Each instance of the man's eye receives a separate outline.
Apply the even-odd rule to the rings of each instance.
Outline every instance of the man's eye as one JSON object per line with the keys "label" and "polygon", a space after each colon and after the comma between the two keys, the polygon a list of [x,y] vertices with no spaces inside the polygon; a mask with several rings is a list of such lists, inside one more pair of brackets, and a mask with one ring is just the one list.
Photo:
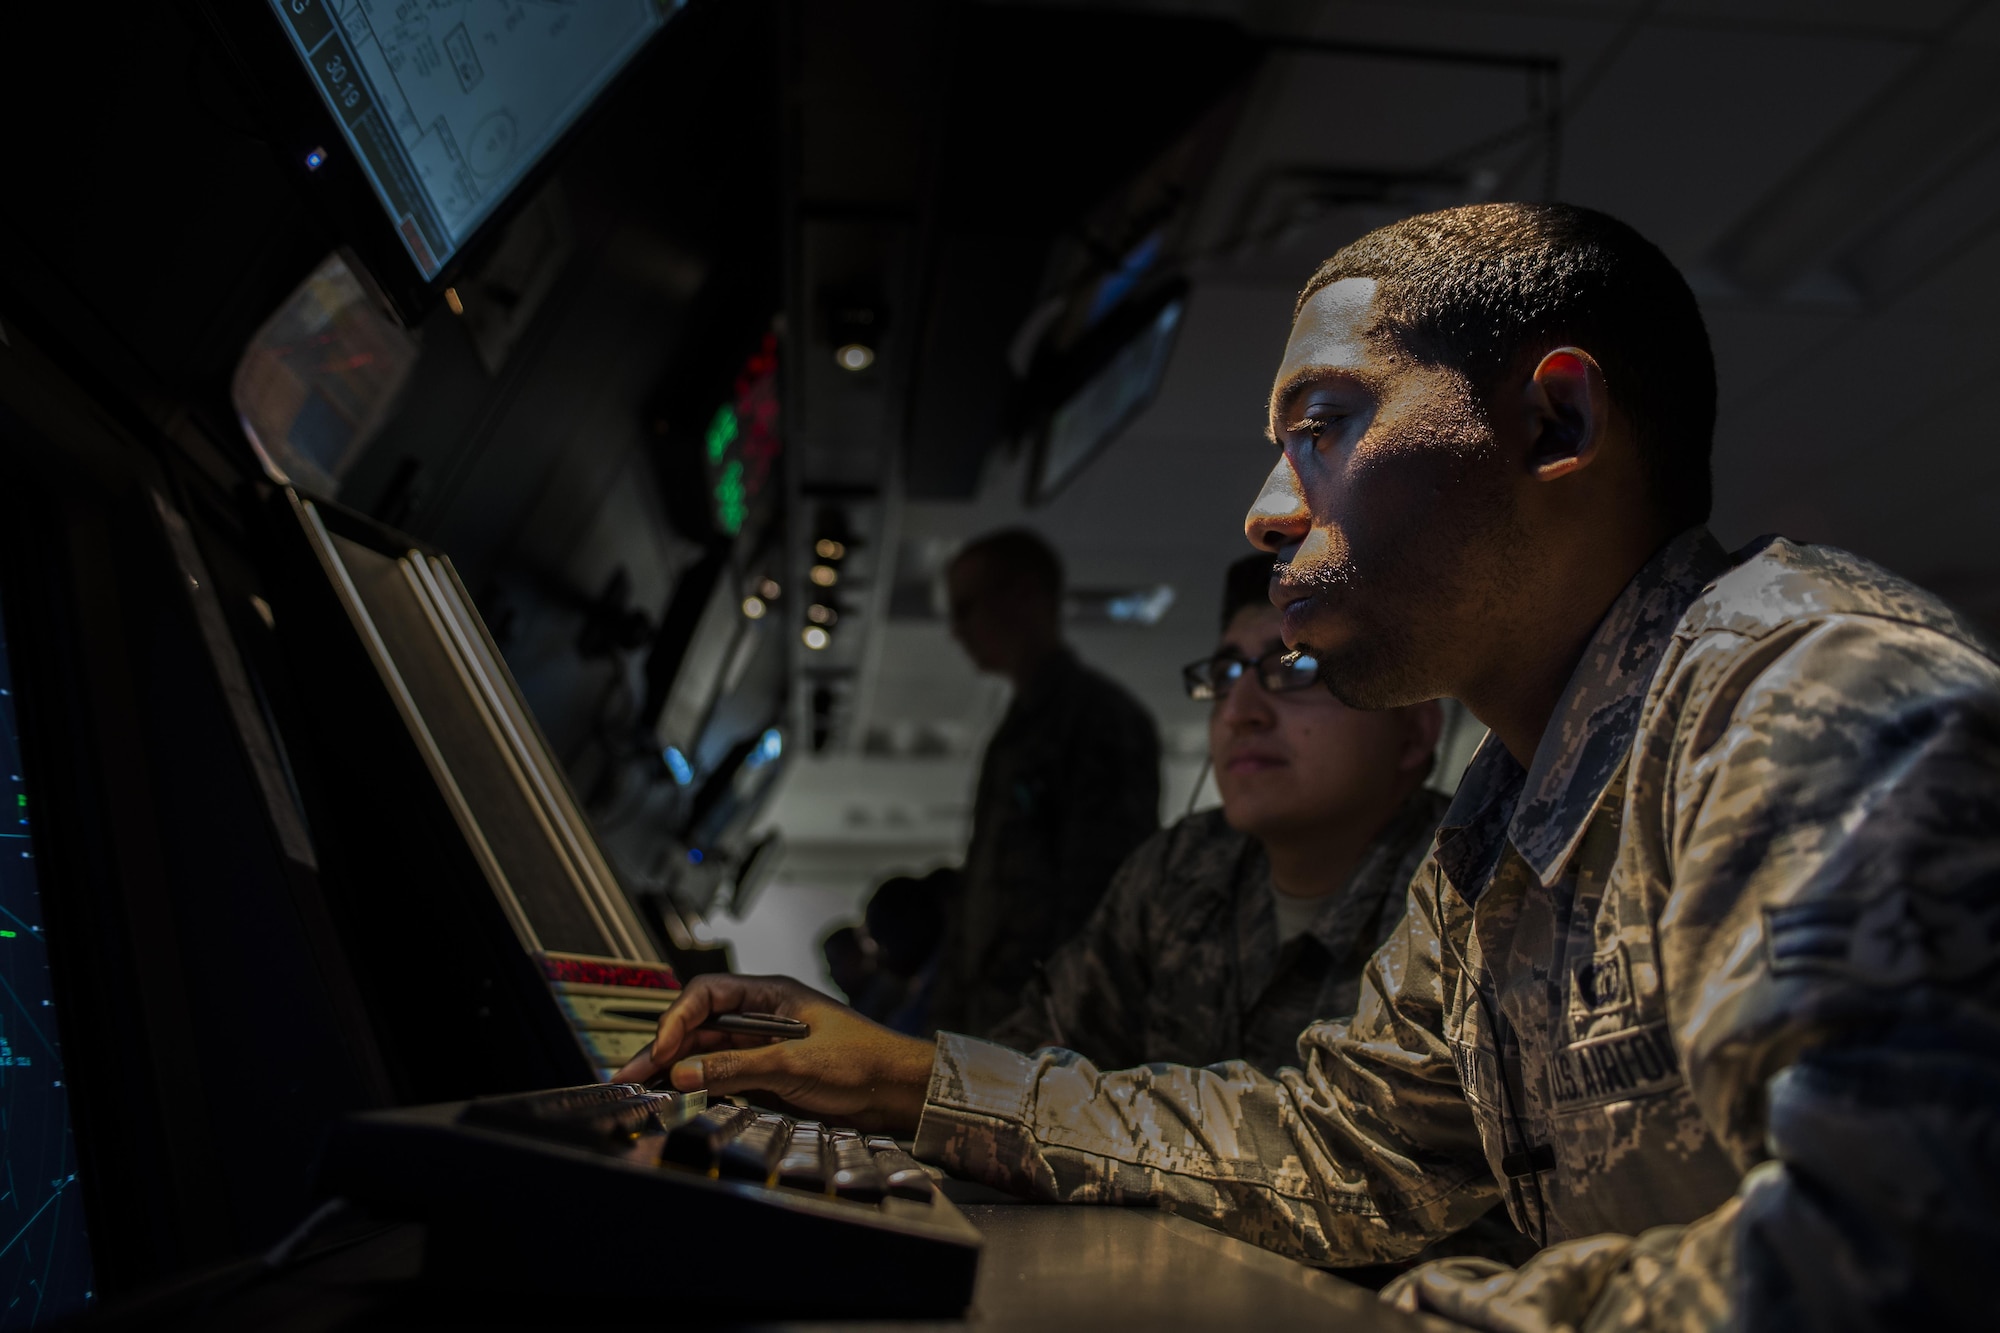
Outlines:
{"label": "man's eye", "polygon": [[1323,415],[1307,415],[1290,427],[1290,431],[1295,434],[1304,434],[1315,440],[1321,439],[1325,432],[1333,426],[1337,419],[1332,413]]}

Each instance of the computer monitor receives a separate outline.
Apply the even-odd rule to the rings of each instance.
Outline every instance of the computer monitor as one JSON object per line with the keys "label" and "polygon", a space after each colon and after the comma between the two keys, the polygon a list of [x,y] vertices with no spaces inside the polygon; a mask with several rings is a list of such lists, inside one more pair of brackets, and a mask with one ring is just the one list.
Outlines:
{"label": "computer monitor", "polygon": [[4,607],[0,605],[0,987],[6,992],[0,1008],[0,1143],[0,1162],[7,1194],[0,1202],[0,1330],[34,1328],[72,1317],[93,1300],[94,1276],[48,958],[32,834],[36,795],[24,769],[18,711],[25,703],[16,697],[7,644]]}
{"label": "computer monitor", "polygon": [[[386,293],[407,318],[421,313],[449,280],[454,260],[492,222],[598,97],[624,72],[685,0],[592,0],[589,4],[476,0],[423,8],[380,0],[266,0],[297,65],[302,67],[323,113],[305,117],[298,96],[285,97],[268,68],[251,70],[267,88],[279,91],[280,116],[300,121],[280,131],[305,174],[351,194],[364,185],[379,213],[376,224],[349,237]],[[243,60],[256,67],[283,58],[279,49],[241,30],[247,15],[232,20]]]}
{"label": "computer monitor", "polygon": [[1090,331],[1078,342],[1076,350],[1058,359],[1049,379],[1074,385],[1047,415],[1037,434],[1028,481],[1028,502],[1034,505],[1048,501],[1077,475],[1145,410],[1157,393],[1171,359],[1186,304],[1186,285],[1177,281],[1158,286],[1145,295],[1125,300],[1112,315],[1093,311]]}
{"label": "computer monitor", "polygon": [[1153,398],[1166,368],[1182,313],[1183,303],[1178,299],[1165,306],[1091,381],[1053,414],[1037,464],[1036,493],[1044,498],[1058,491],[1139,414]]}

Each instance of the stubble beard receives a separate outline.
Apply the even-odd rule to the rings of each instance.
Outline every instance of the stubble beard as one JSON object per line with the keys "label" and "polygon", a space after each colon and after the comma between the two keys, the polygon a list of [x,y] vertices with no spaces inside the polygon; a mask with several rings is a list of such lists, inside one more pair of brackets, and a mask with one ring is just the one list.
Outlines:
{"label": "stubble beard", "polygon": [[1456,694],[1465,662],[1477,657],[1480,644],[1491,637],[1491,621],[1509,601],[1509,584],[1521,577],[1525,537],[1511,490],[1494,470],[1497,445],[1483,417],[1467,400],[1431,417],[1429,431],[1454,437],[1456,465],[1436,486],[1433,509],[1424,519],[1349,534],[1337,559],[1291,573],[1288,580],[1339,607],[1349,630],[1343,642],[1316,644],[1309,626],[1300,644],[1319,657],[1323,682],[1342,703],[1361,710],[1400,707]]}

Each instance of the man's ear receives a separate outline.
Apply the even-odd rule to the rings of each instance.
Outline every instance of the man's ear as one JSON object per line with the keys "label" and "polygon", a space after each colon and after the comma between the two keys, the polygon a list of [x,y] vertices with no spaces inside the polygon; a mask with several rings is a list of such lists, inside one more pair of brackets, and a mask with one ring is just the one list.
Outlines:
{"label": "man's ear", "polygon": [[1601,367],[1589,353],[1571,345],[1552,350],[1541,359],[1524,388],[1522,404],[1530,440],[1527,461],[1539,480],[1553,480],[1581,470],[1595,460],[1610,429],[1610,401]]}
{"label": "man's ear", "polygon": [[1406,707],[1404,711],[1406,722],[1404,750],[1399,757],[1398,766],[1404,771],[1420,770],[1428,772],[1433,762],[1443,723],[1443,709],[1436,699]]}

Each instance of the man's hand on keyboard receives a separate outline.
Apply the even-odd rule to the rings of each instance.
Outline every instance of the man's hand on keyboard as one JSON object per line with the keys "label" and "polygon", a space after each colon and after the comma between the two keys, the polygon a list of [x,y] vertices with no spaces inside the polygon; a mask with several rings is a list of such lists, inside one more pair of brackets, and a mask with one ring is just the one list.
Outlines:
{"label": "man's hand on keyboard", "polygon": [[[759,1091],[775,1094],[800,1111],[866,1129],[906,1136],[914,1135],[930,1079],[934,1044],[885,1029],[827,996],[788,978],[710,974],[692,977],[675,1004],[661,1016],[655,1042],[613,1076],[616,1082],[648,1082],[667,1069],[673,1087],[685,1091],[703,1088],[718,1094]],[[700,1026],[714,1015],[735,1012],[768,1013],[801,1020],[812,1028],[809,1037],[781,1039],[704,1030]]]}

